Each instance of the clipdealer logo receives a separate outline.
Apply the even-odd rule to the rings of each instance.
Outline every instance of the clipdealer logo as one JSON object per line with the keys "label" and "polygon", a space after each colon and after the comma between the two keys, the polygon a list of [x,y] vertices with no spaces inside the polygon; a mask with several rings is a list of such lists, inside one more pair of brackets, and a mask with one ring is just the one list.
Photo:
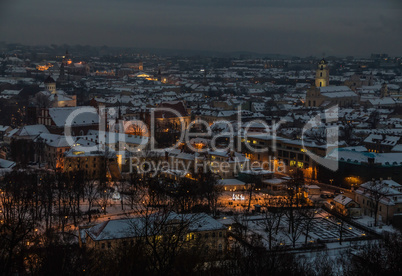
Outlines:
{"label": "clipdealer logo", "polygon": [[[191,151],[199,154],[218,153],[229,155],[230,162],[223,157],[221,162],[208,162],[208,168],[215,166],[216,171],[224,172],[234,167],[229,162],[236,163],[235,168],[242,170],[266,167],[274,171],[286,172],[283,161],[269,155],[269,162],[245,162],[238,153],[245,149],[252,154],[268,153],[269,149],[273,152],[277,152],[277,131],[286,120],[273,121],[271,125],[262,120],[253,120],[242,124],[242,110],[238,108],[236,122],[225,120],[216,121],[215,124],[226,126],[220,133],[214,133],[207,122],[199,118],[187,124],[180,113],[175,109],[164,107],[153,108],[149,110],[150,120],[148,124],[140,119],[126,120],[106,119],[110,117],[115,118],[116,112],[115,108],[109,108],[79,107],[70,113],[65,124],[65,134],[68,144],[76,150],[83,152],[106,151],[123,150],[131,153],[130,167],[135,166],[139,168],[147,166],[147,170],[162,171],[169,169],[181,170],[188,174],[190,166],[185,162],[181,161],[177,163],[162,161],[163,164],[150,163],[145,166],[139,159],[144,159],[144,151],[150,151],[161,158],[163,154],[168,153],[184,145]],[[338,105],[324,111],[325,125],[320,113],[309,120],[302,130],[301,143],[304,153],[317,163],[333,171],[338,169],[338,158],[336,149],[338,145],[339,130],[337,125],[326,127],[326,125],[338,121]],[[99,124],[98,132],[94,143],[88,146],[77,143],[77,137],[72,129],[80,126],[81,121],[89,115],[97,116]],[[155,138],[160,123],[170,118],[175,118],[179,123],[176,129],[179,135],[175,144],[169,147],[159,148]],[[316,147],[325,148],[326,156],[322,157],[310,150],[312,142],[306,138],[308,132],[317,130],[317,128],[324,128],[326,139],[324,144]],[[256,135],[263,135],[272,144],[259,147],[250,143],[250,139]],[[125,133],[131,128],[141,129],[144,136],[137,136],[135,143],[130,140],[131,135]],[[209,140],[209,145],[203,148],[196,148],[191,139],[205,139]],[[189,132],[193,126],[203,126],[205,132]],[[227,138],[227,145],[223,147],[218,145],[218,138]],[[253,131],[254,126],[258,126],[258,132]],[[202,158],[195,158],[196,163],[202,160]],[[198,164],[199,168],[207,166]],[[326,157],[331,153],[331,158]],[[272,163],[277,165],[272,168]]]}

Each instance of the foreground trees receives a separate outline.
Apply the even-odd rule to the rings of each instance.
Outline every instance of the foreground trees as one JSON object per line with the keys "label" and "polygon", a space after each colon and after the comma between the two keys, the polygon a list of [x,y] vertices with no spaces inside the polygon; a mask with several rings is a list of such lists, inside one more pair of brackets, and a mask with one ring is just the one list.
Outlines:
{"label": "foreground trees", "polygon": [[355,276],[360,275],[402,275],[402,233],[393,233],[391,234],[386,234],[383,240],[370,242],[366,247],[352,253],[351,258],[343,259],[343,270],[345,275]]}
{"label": "foreground trees", "polygon": [[[68,226],[79,225],[84,221],[94,222],[90,212],[95,205],[101,204],[105,186],[78,173],[73,175],[57,173],[38,173],[26,171],[17,171],[5,176],[0,182],[0,270],[2,275],[22,274],[43,275],[79,275],[83,274],[96,275],[187,275],[191,274],[200,275],[330,275],[338,273],[333,259],[323,254],[313,259],[303,259],[278,249],[273,238],[278,234],[279,224],[284,223],[288,237],[292,244],[298,239],[301,232],[306,236],[305,243],[315,214],[315,209],[304,202],[300,195],[301,179],[289,181],[288,197],[268,208],[263,221],[269,242],[269,251],[264,246],[260,236],[251,233],[246,216],[233,218],[236,224],[245,221],[238,229],[232,229],[229,249],[223,255],[211,250],[203,239],[195,239],[191,246],[186,246],[186,239],[192,239],[187,230],[193,212],[201,205],[205,207],[197,210],[206,211],[216,215],[216,200],[221,191],[213,174],[200,175],[198,182],[188,179],[166,185],[157,179],[134,174],[124,181],[116,184],[127,205],[138,212],[147,228],[133,229],[142,238],[135,242],[121,245],[109,250],[92,250],[78,247],[76,231],[67,231]],[[342,273],[346,275],[400,275],[402,271],[401,265],[402,253],[402,239],[400,234],[387,235],[384,240],[374,242],[342,260]],[[174,228],[164,227],[172,210],[190,219],[179,221]],[[80,208],[82,202],[86,203],[88,207]],[[157,212],[156,218],[151,216]]]}
{"label": "foreground trees", "polygon": [[29,177],[24,177],[18,176],[6,178],[6,185],[1,185],[0,210],[0,271],[18,271],[22,266],[22,259],[20,255],[29,244],[35,240],[36,236],[35,230],[38,226],[42,216],[38,200],[38,185],[27,185],[30,183],[36,183],[36,175],[29,175]]}

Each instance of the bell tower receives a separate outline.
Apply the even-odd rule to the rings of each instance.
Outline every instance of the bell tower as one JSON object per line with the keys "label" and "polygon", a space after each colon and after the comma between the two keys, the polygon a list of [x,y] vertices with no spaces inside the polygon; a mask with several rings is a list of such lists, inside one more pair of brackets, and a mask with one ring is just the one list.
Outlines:
{"label": "bell tower", "polygon": [[317,71],[316,69],[315,86],[318,87],[325,87],[329,85],[329,73],[328,66],[327,62],[323,59],[319,62],[318,67]]}

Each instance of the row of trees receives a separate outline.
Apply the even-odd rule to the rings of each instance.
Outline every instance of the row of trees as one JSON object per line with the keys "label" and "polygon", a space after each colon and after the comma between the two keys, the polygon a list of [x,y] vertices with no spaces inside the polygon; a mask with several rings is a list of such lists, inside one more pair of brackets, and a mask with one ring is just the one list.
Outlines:
{"label": "row of trees", "polygon": [[[270,250],[266,250],[262,243],[261,236],[251,235],[246,226],[234,233],[242,239],[236,240],[230,239],[230,248],[224,256],[212,251],[205,255],[206,244],[202,239],[196,240],[192,247],[184,246],[183,242],[189,222],[181,224],[175,229],[162,227],[169,213],[173,211],[186,213],[194,210],[197,205],[205,204],[212,213],[216,210],[216,203],[219,190],[213,175],[208,173],[199,176],[199,182],[207,187],[202,187],[186,178],[163,186],[160,179],[133,173],[124,181],[116,183],[121,195],[121,205],[140,211],[149,226],[141,235],[148,238],[139,240],[132,244],[125,244],[105,252],[101,252],[78,247],[76,234],[67,233],[63,228],[70,223],[78,225],[85,219],[91,220],[89,211],[96,205],[107,207],[107,201],[110,197],[109,183],[101,179],[93,180],[80,173],[72,174],[17,172],[6,175],[1,181],[0,270],[6,275],[14,273],[47,274],[119,274],[180,275],[184,274],[239,275],[331,275],[337,272],[335,263],[324,254],[317,257],[315,262],[300,259],[293,255],[279,251],[271,239],[285,218],[288,223],[287,235],[294,244],[302,231],[307,237],[314,208],[306,208],[306,203],[300,193],[303,178],[295,176],[288,184],[288,195],[281,200],[269,203],[264,222],[270,241]],[[361,271],[365,271],[367,275],[375,275],[376,271],[385,271],[391,274],[400,271],[402,240],[399,235],[389,236],[383,241],[371,243],[365,250],[357,253],[350,259],[340,259],[337,263],[342,265],[342,271],[349,275],[356,275]],[[80,207],[83,201],[89,203],[87,211],[83,212]],[[160,211],[157,219],[149,220],[156,209]],[[159,236],[165,237],[156,243]]]}
{"label": "row of trees", "polygon": [[139,213],[144,211],[144,206],[161,207],[168,207],[177,212],[191,212],[198,203],[207,206],[202,210],[215,212],[217,199],[219,194],[216,183],[216,179],[210,174],[205,174],[199,182],[182,179],[177,182],[172,182],[168,185],[159,178],[134,173],[119,182],[109,182],[105,179],[94,179],[83,172],[67,173],[44,171],[13,171],[3,177],[0,181],[1,194],[0,199],[0,232],[2,243],[2,255],[4,260],[3,269],[9,270],[16,266],[22,266],[21,260],[15,257],[23,253],[29,243],[34,244],[43,235],[47,236],[51,232],[70,234],[69,229],[85,223],[93,222],[93,215],[102,212],[106,214],[114,191],[118,190],[120,195],[119,201],[122,209],[131,209]]}
{"label": "row of trees", "polygon": [[165,228],[171,213],[169,208],[163,208],[156,215],[148,208],[143,216],[145,228],[137,229],[136,224],[132,226],[133,231],[139,234],[140,238],[131,243],[122,242],[117,246],[107,250],[97,250],[79,247],[72,236],[62,236],[52,232],[37,236],[37,242],[32,245],[22,244],[11,260],[3,249],[0,259],[0,268],[3,274],[7,275],[15,273],[37,275],[84,275],[130,275],[135,274],[146,275],[299,275],[399,275],[402,271],[402,234],[387,235],[383,240],[368,242],[362,249],[330,258],[326,252],[316,253],[310,253],[312,258],[303,258],[285,251],[273,250],[267,251],[263,245],[262,241],[258,236],[254,236],[246,243],[236,240],[230,240],[230,249],[223,255],[215,251],[208,250],[202,238],[193,240],[190,246],[186,246],[186,239],[188,224],[193,222],[192,218],[175,223],[176,228]]}

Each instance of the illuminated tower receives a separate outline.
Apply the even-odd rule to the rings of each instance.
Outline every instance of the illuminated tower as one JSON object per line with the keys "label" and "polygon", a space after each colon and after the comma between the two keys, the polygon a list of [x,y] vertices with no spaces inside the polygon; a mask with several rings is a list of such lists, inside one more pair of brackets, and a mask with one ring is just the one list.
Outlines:
{"label": "illuminated tower", "polygon": [[139,71],[143,71],[143,62],[141,62],[143,61],[139,62],[139,68],[138,66]]}
{"label": "illuminated tower", "polygon": [[329,85],[329,72],[327,64],[327,62],[323,59],[319,62],[318,67],[316,74],[315,83],[316,87],[325,87]]}

